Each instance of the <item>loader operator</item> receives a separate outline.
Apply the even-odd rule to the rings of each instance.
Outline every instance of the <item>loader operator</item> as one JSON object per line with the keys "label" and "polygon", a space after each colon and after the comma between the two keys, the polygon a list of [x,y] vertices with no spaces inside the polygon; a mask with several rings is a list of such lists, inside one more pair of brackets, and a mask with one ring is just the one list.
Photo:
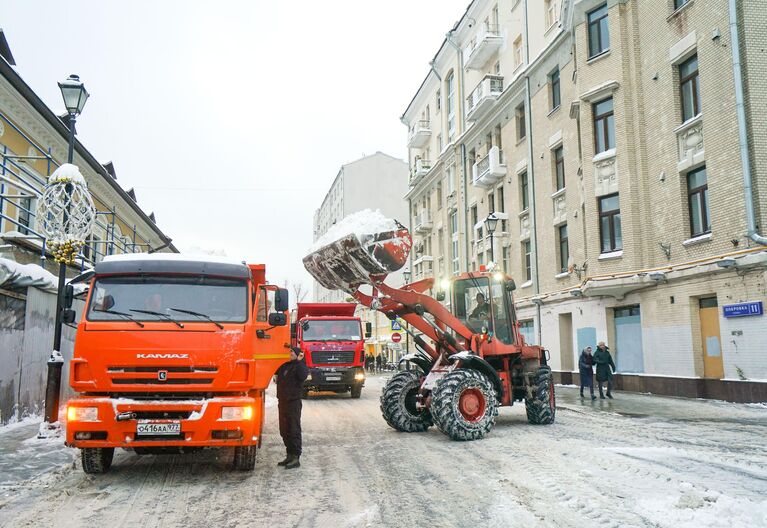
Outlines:
{"label": "loader operator", "polygon": [[487,302],[483,293],[476,293],[476,300],[477,304],[471,313],[469,317],[471,319],[489,319],[491,314],[491,305]]}
{"label": "loader operator", "polygon": [[309,370],[304,360],[304,355],[300,348],[292,347],[290,355],[290,361],[284,364],[277,370],[276,377],[280,434],[286,448],[286,458],[277,464],[288,469],[300,467],[300,458],[302,451],[301,420],[303,384],[309,374]]}

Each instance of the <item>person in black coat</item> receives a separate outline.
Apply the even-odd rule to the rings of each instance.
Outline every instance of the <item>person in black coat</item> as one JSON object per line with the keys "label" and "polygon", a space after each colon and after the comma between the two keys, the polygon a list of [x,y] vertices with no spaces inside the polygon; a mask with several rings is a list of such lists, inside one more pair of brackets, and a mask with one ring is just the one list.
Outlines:
{"label": "person in black coat", "polygon": [[593,378],[593,372],[594,360],[592,354],[592,348],[589,346],[582,351],[579,361],[580,387],[580,397],[584,398],[584,387],[588,387],[590,390],[591,399],[593,400],[597,399],[594,393]]}
{"label": "person in black coat", "polygon": [[279,422],[280,434],[286,448],[286,458],[277,464],[288,469],[300,467],[300,458],[302,451],[301,420],[303,383],[309,375],[309,370],[304,360],[304,355],[299,347],[291,348],[290,361],[283,364],[276,373]]}
{"label": "person in black coat", "polygon": [[608,348],[602,340],[598,344],[597,349],[593,356],[596,367],[596,377],[599,387],[600,398],[604,400],[603,383],[607,381],[607,398],[614,399],[611,393],[612,389],[612,378],[613,374],[616,370],[615,364]]}

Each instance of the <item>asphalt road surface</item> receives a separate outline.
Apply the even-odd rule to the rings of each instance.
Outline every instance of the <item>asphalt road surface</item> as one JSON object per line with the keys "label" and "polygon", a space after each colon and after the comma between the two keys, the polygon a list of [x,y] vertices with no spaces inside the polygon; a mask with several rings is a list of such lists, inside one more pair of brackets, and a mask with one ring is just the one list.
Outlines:
{"label": "asphalt road surface", "polygon": [[211,451],[190,455],[139,456],[119,450],[110,474],[86,477],[77,462],[53,467],[41,477],[37,468],[31,480],[7,486],[0,500],[0,526],[97,527],[234,527],[241,526],[354,528],[367,526],[406,527],[515,527],[635,527],[767,526],[767,406],[752,406],[617,393],[615,401],[581,400],[573,388],[558,388],[558,411],[555,425],[528,426],[523,406],[502,409],[492,432],[485,440],[467,443],[452,442],[434,428],[423,434],[402,434],[388,427],[381,417],[377,402],[384,379],[370,378],[359,401],[331,393],[305,401],[303,418],[305,450],[301,468],[287,471],[275,465],[285,455],[276,426],[276,407],[269,407],[264,445],[254,473],[230,472],[231,454]]}

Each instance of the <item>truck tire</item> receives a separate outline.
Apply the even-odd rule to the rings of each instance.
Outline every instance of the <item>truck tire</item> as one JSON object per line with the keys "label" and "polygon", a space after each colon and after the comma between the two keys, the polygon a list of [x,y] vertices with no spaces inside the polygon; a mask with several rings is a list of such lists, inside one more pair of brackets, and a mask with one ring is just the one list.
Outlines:
{"label": "truck tire", "polygon": [[248,446],[237,446],[234,450],[234,455],[233,466],[236,471],[250,471],[254,470],[257,456],[257,445],[250,445]]}
{"label": "truck tire", "polygon": [[526,397],[525,404],[528,422],[534,425],[543,425],[553,423],[555,419],[556,407],[556,402],[554,385],[550,367],[542,366],[538,370],[534,376],[532,390],[532,397]]}
{"label": "truck tire", "polygon": [[420,385],[420,378],[415,371],[401,371],[390,378],[384,387],[380,399],[380,407],[384,418],[388,425],[399,431],[406,432],[422,432],[427,430],[432,424],[430,413],[426,411],[419,412],[416,408],[416,398]]}
{"label": "truck tire", "polygon": [[362,385],[352,385],[351,388],[351,398],[355,399],[359,399],[361,395],[362,389]]}
{"label": "truck tire", "polygon": [[87,474],[101,474],[105,473],[110,469],[114,455],[114,448],[81,448],[81,456],[83,471]]}
{"label": "truck tire", "polygon": [[483,438],[493,428],[498,411],[498,404],[495,388],[487,376],[478,371],[470,369],[456,369],[443,377],[438,381],[432,396],[431,411],[435,424],[439,430],[452,439],[460,441],[477,440]]}

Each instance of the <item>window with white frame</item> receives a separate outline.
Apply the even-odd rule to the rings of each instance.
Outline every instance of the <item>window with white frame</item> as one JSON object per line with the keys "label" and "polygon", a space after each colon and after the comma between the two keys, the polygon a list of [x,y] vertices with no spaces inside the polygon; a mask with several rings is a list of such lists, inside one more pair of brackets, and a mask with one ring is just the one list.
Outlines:
{"label": "window with white frame", "polygon": [[448,127],[447,131],[448,137],[448,141],[452,142],[454,139],[456,129],[455,108],[456,107],[454,94],[455,82],[455,76],[451,71],[446,80],[447,111]]}

